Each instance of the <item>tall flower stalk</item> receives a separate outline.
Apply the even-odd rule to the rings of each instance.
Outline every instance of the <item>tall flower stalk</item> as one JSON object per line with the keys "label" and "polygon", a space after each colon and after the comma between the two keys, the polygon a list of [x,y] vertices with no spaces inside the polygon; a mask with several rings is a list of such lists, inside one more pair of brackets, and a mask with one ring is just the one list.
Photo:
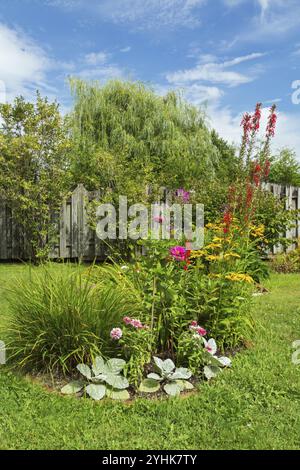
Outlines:
{"label": "tall flower stalk", "polygon": [[263,181],[266,181],[270,173],[270,147],[271,139],[275,136],[275,132],[277,120],[276,105],[273,105],[269,114],[265,135],[265,139],[259,156],[253,159],[253,152],[256,146],[257,136],[261,126],[262,108],[262,103],[257,103],[253,114],[245,113],[241,122],[243,130],[242,140],[239,154],[240,162],[240,173],[238,178],[234,185],[229,188],[228,203],[224,212],[223,221],[225,235],[230,233],[230,228],[235,215],[239,218],[240,222],[248,226],[255,215],[257,190],[261,187]]}

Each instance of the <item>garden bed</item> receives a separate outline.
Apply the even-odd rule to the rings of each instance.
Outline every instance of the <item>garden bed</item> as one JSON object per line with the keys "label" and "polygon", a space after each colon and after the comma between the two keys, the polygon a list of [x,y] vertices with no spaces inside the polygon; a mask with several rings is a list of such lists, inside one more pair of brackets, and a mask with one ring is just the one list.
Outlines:
{"label": "garden bed", "polygon": [[[221,375],[211,383],[203,383],[198,393],[188,396],[183,400],[176,398],[172,400],[151,400],[140,398],[127,405],[106,400],[98,404],[90,400],[80,400],[51,393],[39,384],[1,368],[0,381],[1,406],[0,413],[0,448],[6,449],[179,449],[299,449],[300,416],[298,411],[300,400],[300,369],[291,363],[292,341],[298,339],[300,334],[300,317],[297,313],[300,305],[299,275],[273,275],[266,283],[271,295],[254,298],[253,318],[257,323],[252,347],[241,352],[234,359],[232,369]],[[15,269],[22,272],[24,268],[0,267],[0,279],[5,285],[9,276],[14,274]],[[6,306],[1,294],[1,312]]]}

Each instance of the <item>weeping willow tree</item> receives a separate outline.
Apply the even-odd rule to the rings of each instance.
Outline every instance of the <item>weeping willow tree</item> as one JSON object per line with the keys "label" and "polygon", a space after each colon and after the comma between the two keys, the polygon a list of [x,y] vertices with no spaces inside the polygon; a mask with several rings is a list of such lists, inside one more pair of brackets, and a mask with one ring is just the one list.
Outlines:
{"label": "weeping willow tree", "polygon": [[213,178],[220,163],[219,159],[220,155],[218,148],[213,142],[211,133],[206,126],[204,114],[196,108],[188,104],[177,94],[172,92],[163,97],[159,96],[150,88],[141,83],[112,81],[101,87],[99,82],[87,82],[72,78],[71,85],[74,98],[74,108],[69,117],[75,146],[73,169],[75,183],[84,183],[90,190],[113,184],[119,190],[136,193],[139,187],[143,193],[146,184],[165,186],[172,188],[184,187],[195,188]]}

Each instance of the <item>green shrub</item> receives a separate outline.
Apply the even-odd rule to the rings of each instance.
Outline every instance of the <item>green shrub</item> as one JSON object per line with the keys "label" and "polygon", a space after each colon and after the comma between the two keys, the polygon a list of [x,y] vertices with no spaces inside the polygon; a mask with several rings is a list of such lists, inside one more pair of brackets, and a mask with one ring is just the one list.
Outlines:
{"label": "green shrub", "polygon": [[10,313],[6,342],[8,346],[8,354],[10,359],[21,368],[28,370],[57,371],[66,373],[75,367],[80,362],[92,362],[95,357],[100,354],[104,357],[111,354],[115,346],[110,337],[110,329],[121,321],[123,317],[136,311],[138,307],[138,303],[128,291],[124,285],[120,283],[112,288],[111,282],[102,281],[97,284],[93,284],[90,272],[82,272],[81,268],[74,269],[66,268],[58,270],[45,266],[39,272],[32,272],[29,279],[17,279],[9,295]]}

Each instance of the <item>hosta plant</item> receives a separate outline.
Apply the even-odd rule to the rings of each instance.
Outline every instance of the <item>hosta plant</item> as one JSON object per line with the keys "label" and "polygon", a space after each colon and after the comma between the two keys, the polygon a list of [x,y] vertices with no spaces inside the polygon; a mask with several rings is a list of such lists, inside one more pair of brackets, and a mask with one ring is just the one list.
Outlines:
{"label": "hosta plant", "polygon": [[62,393],[67,395],[71,394],[75,394],[83,391],[94,400],[100,400],[106,396],[113,399],[126,400],[131,397],[126,389],[130,386],[128,380],[121,374],[126,364],[124,360],[116,358],[109,359],[106,363],[102,357],[97,356],[91,368],[85,364],[78,364],[77,369],[85,379],[83,380],[73,381],[61,389]]}
{"label": "hosta plant", "polygon": [[194,388],[192,384],[188,381],[193,373],[186,368],[176,368],[175,365],[171,359],[163,360],[157,357],[153,357],[157,372],[148,374],[147,378],[142,381],[139,388],[139,391],[145,393],[154,393],[158,391],[162,388],[169,396],[175,396],[180,395],[181,392],[185,390],[190,390]]}

